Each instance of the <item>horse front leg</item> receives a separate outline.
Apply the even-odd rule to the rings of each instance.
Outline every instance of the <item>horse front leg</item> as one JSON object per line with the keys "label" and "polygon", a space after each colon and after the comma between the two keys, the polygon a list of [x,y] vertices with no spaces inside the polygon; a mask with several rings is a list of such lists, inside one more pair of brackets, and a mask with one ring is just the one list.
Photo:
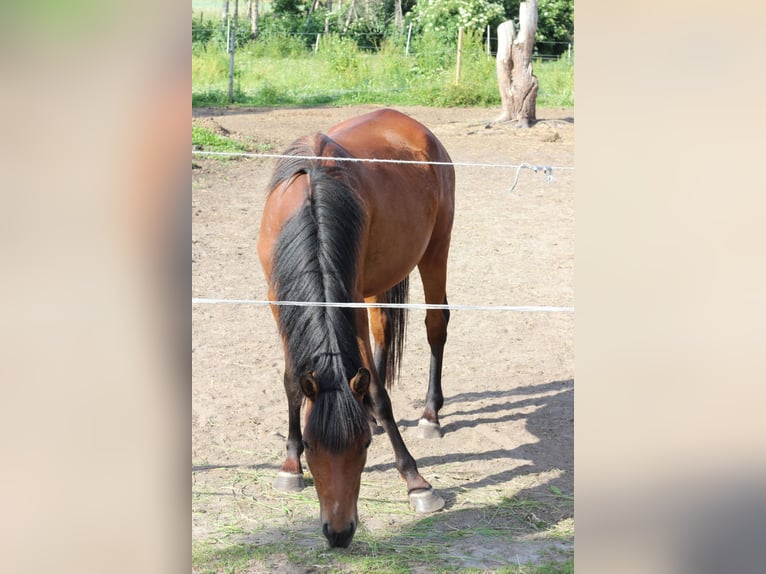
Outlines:
{"label": "horse front leg", "polygon": [[286,443],[286,457],[277,476],[274,481],[273,485],[275,489],[283,491],[301,491],[304,487],[303,473],[300,458],[303,451],[303,446],[300,419],[300,413],[303,397],[298,383],[290,371],[286,369],[284,375],[284,386],[288,402],[288,435]]}
{"label": "horse front leg", "polygon": [[445,502],[433,489],[429,482],[425,480],[419,472],[414,458],[407,449],[394,419],[390,398],[374,364],[369,339],[366,335],[369,329],[367,313],[364,309],[358,314],[357,329],[359,344],[365,363],[371,368],[371,379],[368,393],[374,417],[388,436],[394,451],[395,459],[395,465],[402,478],[406,481],[410,503],[414,510],[419,513],[428,513],[438,511],[444,506]]}

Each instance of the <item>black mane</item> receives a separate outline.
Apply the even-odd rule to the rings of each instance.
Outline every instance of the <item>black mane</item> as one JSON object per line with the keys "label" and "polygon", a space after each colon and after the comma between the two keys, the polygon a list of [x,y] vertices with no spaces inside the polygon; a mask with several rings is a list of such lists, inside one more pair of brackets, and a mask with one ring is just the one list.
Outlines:
{"label": "black mane", "polygon": [[[283,301],[327,302],[350,302],[352,285],[355,281],[364,214],[344,165],[332,166],[318,160],[310,160],[297,157],[322,155],[322,150],[331,140],[326,136],[320,135],[295,142],[284,154],[292,157],[279,159],[270,186],[270,190],[300,174],[307,174],[310,184],[306,204],[285,223],[275,247],[272,270],[272,281],[277,299]],[[340,451],[349,442],[363,433],[367,424],[363,410],[351,392],[348,383],[362,365],[357,342],[353,310],[349,308],[314,306],[280,306],[278,316],[279,327],[286,342],[293,379],[308,371],[313,371],[320,390],[306,425],[306,433],[332,451]]]}

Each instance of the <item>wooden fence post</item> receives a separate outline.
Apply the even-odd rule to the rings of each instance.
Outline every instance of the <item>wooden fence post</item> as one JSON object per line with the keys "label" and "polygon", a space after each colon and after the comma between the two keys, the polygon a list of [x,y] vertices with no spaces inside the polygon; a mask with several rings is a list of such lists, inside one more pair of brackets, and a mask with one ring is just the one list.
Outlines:
{"label": "wooden fence post", "polygon": [[227,40],[229,56],[229,67],[228,90],[228,99],[229,103],[233,103],[233,89],[234,67],[235,38],[236,34],[231,25],[231,18],[229,17],[227,21]]}

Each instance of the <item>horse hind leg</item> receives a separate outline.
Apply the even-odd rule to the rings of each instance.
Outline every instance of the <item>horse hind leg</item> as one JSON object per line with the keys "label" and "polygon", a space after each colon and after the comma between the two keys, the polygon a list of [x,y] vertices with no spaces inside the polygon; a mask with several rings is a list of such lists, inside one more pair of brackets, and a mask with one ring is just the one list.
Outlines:
{"label": "horse hind leg", "polygon": [[[427,309],[425,321],[428,341],[430,348],[430,358],[429,381],[424,411],[418,424],[420,438],[439,438],[443,434],[439,421],[438,414],[444,403],[441,381],[444,349],[447,337],[447,328],[450,316],[449,309]],[[446,287],[446,248],[441,256],[436,257],[427,253],[419,265],[420,272],[423,283],[426,304],[447,304]]]}
{"label": "horse hind leg", "polygon": [[[406,308],[370,308],[368,315],[373,344],[373,355],[375,367],[380,381],[390,389],[398,374],[399,364],[403,349],[406,327],[407,315]],[[399,284],[388,290],[383,296],[377,296],[366,299],[367,303],[392,303],[397,304],[408,303],[409,277],[405,277]],[[373,434],[381,434],[385,431],[378,423],[373,413],[374,408],[368,393],[364,398]]]}

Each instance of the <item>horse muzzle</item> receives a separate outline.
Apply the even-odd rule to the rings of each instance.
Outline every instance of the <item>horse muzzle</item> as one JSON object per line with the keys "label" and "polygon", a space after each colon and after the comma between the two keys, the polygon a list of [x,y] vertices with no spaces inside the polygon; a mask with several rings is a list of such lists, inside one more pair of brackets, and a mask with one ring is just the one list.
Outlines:
{"label": "horse muzzle", "polygon": [[349,523],[348,527],[343,530],[336,530],[330,527],[329,523],[325,522],[322,527],[322,531],[329,543],[330,547],[334,548],[337,547],[345,548],[349,546],[355,533],[356,525],[354,522]]}

